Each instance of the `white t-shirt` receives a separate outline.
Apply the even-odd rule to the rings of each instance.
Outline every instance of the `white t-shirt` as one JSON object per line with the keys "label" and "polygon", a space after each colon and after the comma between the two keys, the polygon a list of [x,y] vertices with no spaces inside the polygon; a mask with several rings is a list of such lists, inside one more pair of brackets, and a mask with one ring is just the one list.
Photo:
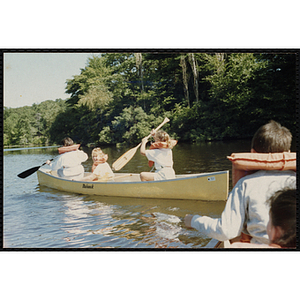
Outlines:
{"label": "white t-shirt", "polygon": [[106,161],[105,163],[101,163],[98,165],[96,167],[93,173],[94,174],[99,178],[99,179],[104,178],[110,179],[114,177],[114,174],[109,165]]}
{"label": "white t-shirt", "polygon": [[175,177],[175,172],[173,168],[173,160],[172,151],[171,149],[159,148],[161,149],[156,149],[146,150],[145,152],[147,159],[154,162],[154,164],[156,171],[154,175],[154,180],[163,180],[174,179]]}
{"label": "white t-shirt", "polygon": [[69,179],[78,179],[78,177],[83,177],[84,173],[84,167],[80,164],[88,159],[88,155],[84,152],[81,150],[74,150],[76,151],[72,151],[61,154],[54,162],[50,164],[50,166],[53,171],[57,170],[58,175],[61,177],[65,177]]}
{"label": "white t-shirt", "polygon": [[172,151],[171,149],[159,148],[161,149],[156,149],[146,150],[145,152],[147,159],[154,162],[155,164],[155,168],[158,170],[162,168],[163,167],[173,167],[173,160]]}
{"label": "white t-shirt", "polygon": [[286,187],[296,188],[296,173],[292,171],[265,171],[261,170],[253,174],[244,177],[239,180],[229,195],[224,211],[219,219],[196,215],[192,218],[191,223],[192,227],[212,238],[222,241],[228,240],[238,236],[243,232],[252,236],[251,243],[255,243],[268,244],[269,242],[266,230],[267,224],[269,220],[269,206],[266,202],[275,192]]}

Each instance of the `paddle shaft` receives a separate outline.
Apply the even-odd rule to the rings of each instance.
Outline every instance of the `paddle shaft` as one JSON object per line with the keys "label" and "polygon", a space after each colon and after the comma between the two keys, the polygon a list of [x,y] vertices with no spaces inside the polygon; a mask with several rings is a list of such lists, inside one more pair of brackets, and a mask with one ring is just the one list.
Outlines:
{"label": "paddle shaft", "polygon": [[[26,178],[34,173],[41,167],[46,164],[46,162],[44,163],[40,166],[37,166],[29,169],[17,175],[20,178],[24,178],[22,179]],[[50,159],[50,161],[54,160],[54,158],[52,159]]]}
{"label": "paddle shaft", "polygon": [[[163,122],[154,130],[156,132],[166,123],[170,121],[168,118],[165,118]],[[150,138],[152,136],[151,132],[147,137],[148,138]]]}

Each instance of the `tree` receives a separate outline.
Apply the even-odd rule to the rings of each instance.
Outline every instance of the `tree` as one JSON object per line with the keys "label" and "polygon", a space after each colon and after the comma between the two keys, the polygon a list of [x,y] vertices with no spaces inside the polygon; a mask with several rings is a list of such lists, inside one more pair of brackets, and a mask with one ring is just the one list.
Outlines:
{"label": "tree", "polygon": [[70,136],[77,142],[84,144],[93,143],[117,144],[122,143],[136,143],[166,116],[172,120],[166,127],[170,134],[181,141],[191,142],[252,137],[257,128],[271,119],[279,122],[296,134],[296,55],[292,53],[202,53],[164,52],[125,53],[106,53],[90,57],[87,64],[80,74],[68,79],[66,91],[71,97],[67,100],[48,100],[32,106],[14,109],[4,108],[3,116],[4,120],[3,133],[4,145],[22,143],[59,143],[64,136]]}
{"label": "tree", "polygon": [[252,112],[249,108],[254,95],[252,87],[256,79],[256,71],[264,67],[262,62],[257,61],[253,53],[234,53],[226,55],[221,53],[213,55],[207,55],[208,66],[212,73],[205,78],[211,85],[210,92],[210,100],[207,107],[212,110],[212,117],[207,118],[218,132],[216,138],[240,137],[252,135],[252,129],[247,124],[251,124],[252,116]]}
{"label": "tree", "polygon": [[264,68],[261,68],[256,71],[256,75],[257,79],[252,88],[254,95],[252,105],[253,115],[253,119],[259,120],[259,124],[263,124],[272,119],[277,121],[291,130],[295,136],[296,132],[296,54],[290,53],[282,53],[270,54],[264,53],[255,55],[256,59],[264,65]]}
{"label": "tree", "polygon": [[194,91],[196,98],[196,102],[197,104],[199,103],[199,99],[198,82],[198,78],[197,61],[196,62],[195,57],[194,53],[189,53],[189,59],[193,74],[194,81],[193,88],[194,86]]}
{"label": "tree", "polygon": [[[164,116],[155,117],[154,115],[145,113],[141,107],[135,107],[131,106],[124,109],[122,113],[113,120],[111,126],[104,127],[99,136],[99,143],[106,143],[135,144],[140,142],[142,138],[148,135],[152,128],[154,128],[164,120]],[[169,127],[166,125],[167,129]]]}
{"label": "tree", "polygon": [[187,68],[185,60],[185,56],[183,55],[181,55],[180,60],[180,64],[182,68],[182,70],[183,86],[185,99],[187,103],[188,107],[190,107],[189,92],[188,84],[189,78],[187,72]]}

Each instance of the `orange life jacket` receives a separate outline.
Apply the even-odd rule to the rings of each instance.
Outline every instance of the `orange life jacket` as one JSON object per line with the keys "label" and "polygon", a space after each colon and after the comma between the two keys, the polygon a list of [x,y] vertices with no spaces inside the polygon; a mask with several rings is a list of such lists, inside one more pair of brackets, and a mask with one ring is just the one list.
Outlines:
{"label": "orange life jacket", "polygon": [[[155,142],[150,145],[150,150],[155,149],[166,149],[170,148],[171,149],[177,144],[177,140],[171,140],[171,147],[169,147],[168,143],[164,142]],[[154,163],[153,161],[148,161],[149,168],[150,167],[152,167]]]}
{"label": "orange life jacket", "polygon": [[108,157],[108,156],[106,153],[99,162],[94,162],[92,166],[92,173],[93,173],[95,169],[99,164],[104,163],[107,161]]}
{"label": "orange life jacket", "polygon": [[59,154],[61,154],[72,151],[78,150],[80,146],[80,144],[76,144],[69,146],[65,146],[58,148],[58,150]]}
{"label": "orange life jacket", "polygon": [[292,170],[296,172],[296,152],[284,152],[280,153],[232,153],[231,156],[226,156],[232,163],[232,187],[236,184],[239,179],[247,175],[249,175],[259,170]]}
{"label": "orange life jacket", "polygon": [[245,243],[250,243],[252,238],[253,237],[249,235],[242,232],[240,232],[242,233],[238,236],[234,238],[229,240],[231,244],[236,242]]}

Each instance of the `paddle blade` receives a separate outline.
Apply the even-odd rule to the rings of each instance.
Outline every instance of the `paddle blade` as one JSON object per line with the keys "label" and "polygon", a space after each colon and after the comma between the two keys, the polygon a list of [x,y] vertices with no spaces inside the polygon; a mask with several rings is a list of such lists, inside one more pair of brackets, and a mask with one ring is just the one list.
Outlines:
{"label": "paddle blade", "polygon": [[141,144],[139,144],[139,145],[129,150],[125,153],[112,164],[112,166],[113,170],[118,171],[124,167],[132,158],[135,154],[137,150]]}
{"label": "paddle blade", "polygon": [[21,178],[25,178],[29,176],[35,172],[41,167],[39,166],[35,167],[34,167],[23,172],[17,175],[17,176]]}

